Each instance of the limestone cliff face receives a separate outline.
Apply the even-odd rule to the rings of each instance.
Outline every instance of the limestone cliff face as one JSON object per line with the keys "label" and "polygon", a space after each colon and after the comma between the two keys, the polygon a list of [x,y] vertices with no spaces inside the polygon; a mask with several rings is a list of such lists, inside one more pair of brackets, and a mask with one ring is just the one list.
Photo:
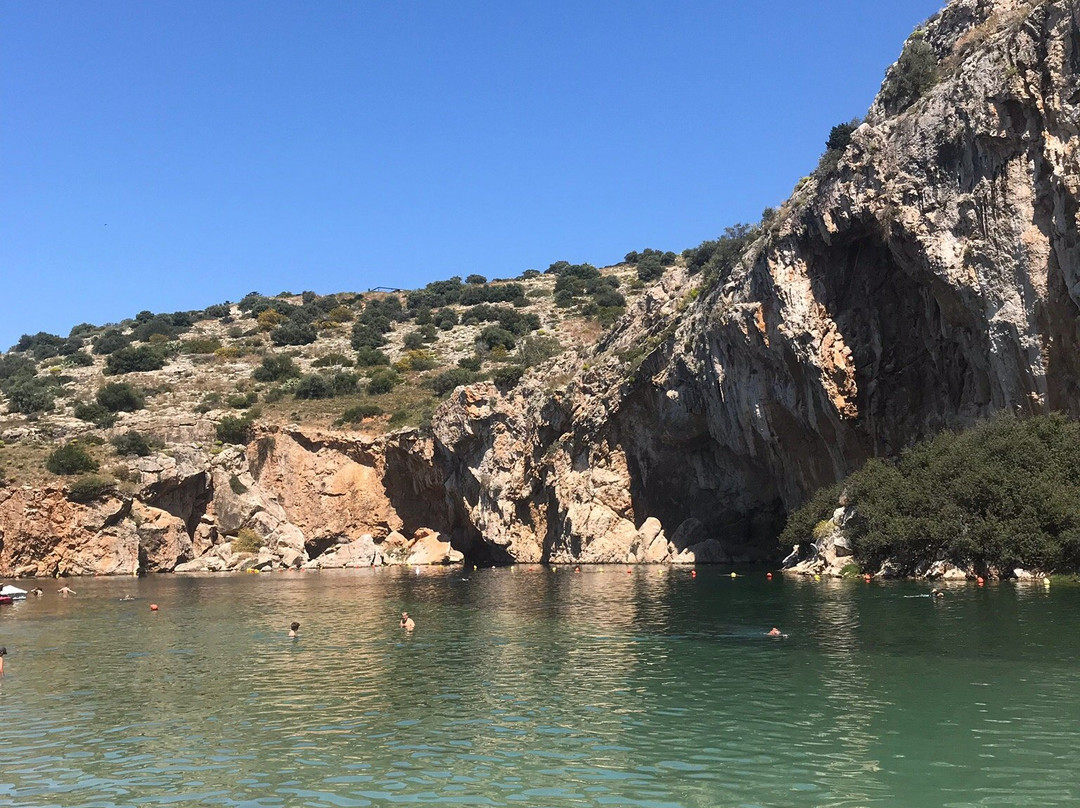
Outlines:
{"label": "limestone cliff face", "polygon": [[[736,270],[679,312],[690,279],[669,277],[672,294],[634,313],[589,356],[547,374],[571,380],[553,392],[527,385],[505,398],[477,389],[463,394],[440,411],[435,428],[461,510],[491,544],[517,558],[641,559],[641,542],[634,528],[655,517],[674,537],[667,559],[691,545],[699,556],[716,552],[702,537],[720,538],[724,553],[750,557],[767,551],[785,513],[815,487],[839,479],[873,455],[891,454],[921,437],[1007,409],[1027,414],[1057,409],[1080,415],[1077,317],[1080,282],[1078,227],[1080,92],[1080,8],[1074,3],[959,0],[931,21],[924,34],[938,61],[938,82],[899,114],[878,100],[831,172],[805,180]],[[633,345],[646,346],[645,362],[633,369],[615,359]]]}
{"label": "limestone cliff face", "polygon": [[[267,428],[250,447],[211,454],[194,446],[140,461],[131,492],[89,505],[71,504],[60,490],[0,490],[0,574],[116,573],[144,569],[240,569],[250,566],[438,561],[456,558],[446,541],[472,561],[674,562],[748,560],[770,556],[785,513],[815,488],[843,477],[871,456],[892,454],[921,437],[1007,409],[1026,414],[1060,409],[1080,417],[1080,238],[1080,6],[1065,0],[958,0],[929,22],[923,36],[937,60],[937,82],[902,110],[888,94],[880,96],[836,163],[804,180],[731,273],[708,282],[676,266],[596,345],[554,358],[508,390],[487,383],[459,389],[438,409],[429,434],[404,433],[378,439],[280,425]],[[262,549],[248,553],[237,540],[251,531]]]}

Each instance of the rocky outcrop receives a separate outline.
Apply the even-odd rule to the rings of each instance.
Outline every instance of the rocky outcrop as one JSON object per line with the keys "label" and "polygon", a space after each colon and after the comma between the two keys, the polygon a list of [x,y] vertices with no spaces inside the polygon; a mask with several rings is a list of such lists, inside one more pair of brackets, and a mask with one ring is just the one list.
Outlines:
{"label": "rocky outcrop", "polygon": [[[83,506],[68,502],[60,490],[2,490],[0,505],[0,572],[127,572],[140,569],[227,569],[249,564],[363,565],[463,559],[472,563],[540,562],[721,563],[771,559],[785,514],[819,486],[841,479],[870,457],[891,455],[920,438],[1002,411],[1080,413],[1080,236],[1080,8],[1065,0],[955,0],[919,34],[937,60],[937,81],[909,104],[888,89],[902,78],[899,64],[891,69],[883,92],[846,146],[800,184],[739,261],[721,271],[692,275],[680,264],[633,301],[626,315],[596,342],[533,367],[511,390],[485,383],[457,389],[436,411],[429,435],[410,431],[382,438],[286,425],[268,426],[249,447],[211,454],[193,443],[138,462],[135,493]],[[812,556],[823,571],[845,564],[842,533],[816,542]],[[250,548],[251,533],[261,550],[255,554],[231,553],[234,542]],[[197,418],[183,427],[190,438],[207,430]]]}
{"label": "rocky outcrop", "polygon": [[461,510],[492,544],[519,558],[611,560],[633,545],[634,528],[651,516],[675,531],[690,518],[699,534],[695,553],[753,559],[771,550],[785,513],[818,486],[838,480],[873,456],[888,455],[945,427],[960,427],[1004,409],[1028,414],[1057,409],[1080,415],[1077,321],[1080,284],[1078,128],[1080,121],[1080,9],[1068,2],[958,0],[930,22],[924,34],[938,60],[938,82],[899,114],[878,100],[836,163],[805,180],[733,271],[708,285],[675,272],[586,357],[566,357],[548,371],[545,381],[500,397],[493,389],[463,390],[440,411],[434,431],[450,464]]}

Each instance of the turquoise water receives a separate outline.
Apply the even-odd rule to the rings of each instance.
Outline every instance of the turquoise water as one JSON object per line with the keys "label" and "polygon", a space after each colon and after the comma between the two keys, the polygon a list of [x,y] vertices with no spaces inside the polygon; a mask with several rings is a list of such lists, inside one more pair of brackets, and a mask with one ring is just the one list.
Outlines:
{"label": "turquoise water", "polygon": [[[462,806],[1059,806],[1080,804],[1080,588],[1003,585],[954,587],[943,602],[930,601],[926,584],[773,580],[756,571],[732,580],[726,572],[604,568],[545,570],[538,567],[470,572],[395,569],[218,577],[74,580],[77,597],[61,599],[55,581],[42,582],[46,597],[0,608],[0,643],[10,649],[0,687],[0,806],[357,806],[411,804]],[[411,637],[396,628],[402,608],[413,614],[419,626]],[[790,634],[785,641],[762,636],[774,624]],[[301,621],[301,637],[289,640],[286,627]]]}

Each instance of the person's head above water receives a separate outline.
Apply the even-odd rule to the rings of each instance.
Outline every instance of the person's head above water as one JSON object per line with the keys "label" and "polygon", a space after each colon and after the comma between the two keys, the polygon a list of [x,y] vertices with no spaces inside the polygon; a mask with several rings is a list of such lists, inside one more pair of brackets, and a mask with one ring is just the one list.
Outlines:
{"label": "person's head above water", "polygon": [[3,656],[7,654],[7,650],[5,646],[0,646],[0,656]]}
{"label": "person's head above water", "polygon": [[293,622],[290,626],[291,631],[295,631],[299,630],[300,626],[300,622]]}

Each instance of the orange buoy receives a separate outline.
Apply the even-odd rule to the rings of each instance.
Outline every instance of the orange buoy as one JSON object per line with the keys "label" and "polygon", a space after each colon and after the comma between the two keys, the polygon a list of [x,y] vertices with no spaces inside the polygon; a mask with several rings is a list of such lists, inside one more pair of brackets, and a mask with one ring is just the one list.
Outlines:
{"label": "orange buoy", "polygon": [[697,573],[696,570],[692,570],[691,572],[691,576],[692,578],[696,578]]}
{"label": "orange buoy", "polygon": [[870,582],[871,578],[870,574],[864,574],[862,579],[866,582]]}
{"label": "orange buoy", "polygon": [[159,607],[156,603],[152,603],[151,605],[150,603],[150,610],[155,612],[158,611]]}
{"label": "orange buoy", "polygon": [[767,578],[767,580],[772,580],[773,576],[771,572],[768,572],[766,576]]}
{"label": "orange buoy", "polygon": [[628,575],[632,573],[632,569],[628,567],[626,571]]}
{"label": "orange buoy", "polygon": [[983,586],[984,584],[984,579],[981,577],[977,577],[976,581],[978,586]]}

